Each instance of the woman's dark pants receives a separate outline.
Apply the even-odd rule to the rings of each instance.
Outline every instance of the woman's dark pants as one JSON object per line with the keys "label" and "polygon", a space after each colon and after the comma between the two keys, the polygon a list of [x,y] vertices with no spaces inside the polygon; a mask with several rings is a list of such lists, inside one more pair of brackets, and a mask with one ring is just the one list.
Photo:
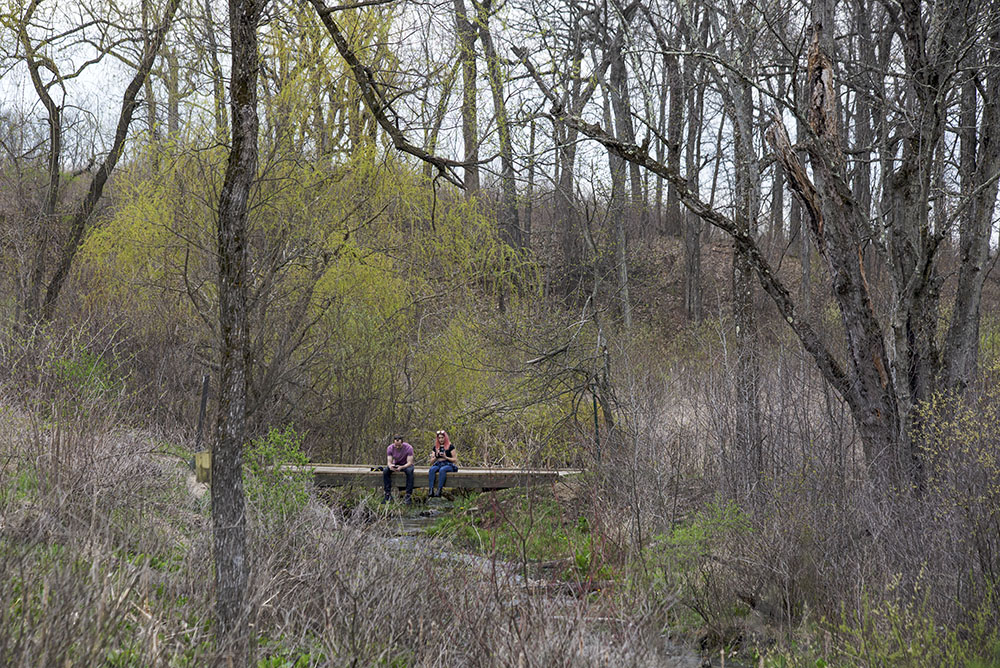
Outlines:
{"label": "woman's dark pants", "polygon": [[438,483],[437,488],[437,494],[440,495],[441,491],[444,487],[447,473],[454,472],[458,470],[457,466],[450,462],[445,462],[441,463],[436,463],[431,466],[429,470],[429,494],[432,495],[435,493],[435,475],[437,474]]}

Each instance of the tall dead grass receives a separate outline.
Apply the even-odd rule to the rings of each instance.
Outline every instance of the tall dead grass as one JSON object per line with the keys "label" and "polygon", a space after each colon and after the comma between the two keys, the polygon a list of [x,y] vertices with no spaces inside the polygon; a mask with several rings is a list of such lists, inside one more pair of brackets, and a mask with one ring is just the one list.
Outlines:
{"label": "tall dead grass", "polygon": [[[7,351],[14,381],[2,388],[0,411],[0,665],[202,666],[214,664],[226,649],[214,646],[211,541],[208,496],[193,493],[182,437],[129,427],[134,405],[85,346],[69,337],[27,345],[14,357]],[[661,608],[640,604],[630,611],[587,598],[529,588],[508,567],[489,560],[455,560],[444,546],[394,540],[389,522],[370,512],[347,515],[312,501],[300,512],[281,521],[256,508],[249,509],[250,578],[247,595],[254,658],[263,665],[562,666],[660,666],[695,661],[667,637]]]}
{"label": "tall dead grass", "polygon": [[[958,405],[943,400],[925,410],[921,440],[927,471],[922,487],[909,490],[878,489],[866,475],[847,410],[796,351],[775,348],[761,366],[759,404],[762,437],[759,468],[742,455],[750,450],[737,429],[736,398],[725,346],[715,334],[695,340],[696,354],[682,356],[663,374],[657,361],[635,354],[621,363],[617,389],[625,417],[619,420],[619,448],[608,448],[611,460],[602,462],[599,488],[606,515],[624,517],[646,570],[674,585],[691,616],[687,623],[707,645],[766,647],[781,637],[817,625],[843,656],[859,656],[857,648],[881,638],[897,638],[866,657],[874,662],[889,661],[896,646],[947,645],[950,657],[970,656],[993,641],[1000,660],[1000,639],[986,630],[1000,624],[997,600],[1000,545],[1000,452],[998,445],[1000,402],[995,370],[985,372],[978,390]],[[929,641],[934,629],[957,629],[953,640]]]}

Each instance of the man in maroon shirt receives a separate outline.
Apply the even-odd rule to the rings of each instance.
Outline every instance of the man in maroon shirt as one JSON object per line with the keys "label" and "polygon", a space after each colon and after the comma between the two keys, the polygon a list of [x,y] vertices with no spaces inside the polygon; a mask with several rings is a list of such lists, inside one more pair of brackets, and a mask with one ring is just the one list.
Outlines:
{"label": "man in maroon shirt", "polygon": [[414,481],[414,452],[411,445],[403,441],[403,435],[396,435],[387,449],[387,464],[383,469],[384,503],[388,503],[391,499],[392,479],[392,472],[403,472],[406,477],[406,490],[404,503],[410,504]]}

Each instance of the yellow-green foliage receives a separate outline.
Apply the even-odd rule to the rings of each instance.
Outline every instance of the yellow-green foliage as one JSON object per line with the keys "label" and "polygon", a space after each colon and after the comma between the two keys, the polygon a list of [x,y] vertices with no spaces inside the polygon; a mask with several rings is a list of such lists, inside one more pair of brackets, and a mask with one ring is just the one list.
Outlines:
{"label": "yellow-green foliage", "polygon": [[[261,51],[269,56],[260,76],[261,129],[259,179],[251,194],[247,248],[253,276],[249,288],[252,356],[251,391],[267,412],[258,416],[259,424],[294,422],[309,433],[311,455],[361,458],[373,442],[398,429],[411,433],[443,427],[465,429],[463,417],[506,390],[507,379],[497,379],[498,348],[478,331],[484,312],[494,308],[502,294],[509,310],[515,311],[519,295],[539,284],[534,266],[498,239],[495,222],[479,203],[425,178],[422,168],[401,163],[396,152],[379,147],[378,134],[348,69],[311,11],[294,7],[289,21],[273,22],[261,30]],[[216,315],[215,209],[227,158],[224,148],[191,150],[192,143],[215,146],[214,128],[205,128],[204,136],[157,144],[116,176],[114,216],[91,233],[81,251],[81,274],[92,309],[127,315],[130,333],[150,347],[185,346],[212,361]],[[380,70],[402,71],[388,46],[394,18],[392,8],[376,7],[341,13],[338,19],[354,49]],[[465,428],[466,443],[479,435]]]}
{"label": "yellow-green foliage", "polygon": [[1000,636],[987,601],[970,613],[968,621],[955,626],[944,627],[937,622],[934,606],[929,597],[918,598],[912,595],[894,595],[899,593],[891,589],[885,596],[879,595],[874,602],[864,594],[857,612],[846,613],[834,632],[835,659],[830,665],[863,666],[883,665],[900,666],[988,666],[1000,663]]}
{"label": "yellow-green foliage", "polygon": [[444,318],[443,327],[435,327],[435,323],[430,323],[429,332],[420,331],[420,346],[414,362],[425,378],[422,406],[421,412],[429,416],[436,416],[442,425],[450,429],[468,408],[468,402],[479,395],[486,375],[481,371],[484,359],[484,346],[475,333],[474,323],[470,323],[470,313],[441,311],[437,317]]}
{"label": "yellow-green foliage", "polygon": [[[493,223],[474,202],[434,190],[421,174],[369,146],[341,164],[274,158],[264,165],[251,204],[248,239],[252,276],[250,300],[255,389],[264,386],[266,406],[276,412],[263,419],[288,419],[286,408],[309,415],[302,427],[318,434],[335,431],[350,443],[367,442],[399,429],[411,430],[453,420],[479,401],[488,383],[483,362],[492,354],[476,329],[480,301],[494,304],[501,289],[514,304],[514,276],[533,275],[516,254],[498,240]],[[93,307],[128,312],[134,332],[148,342],[182,341],[211,355],[216,314],[215,225],[214,203],[225,160],[219,151],[195,154],[161,147],[157,158],[120,173],[115,214],[88,237],[81,252],[83,276],[93,279],[87,290]],[[357,455],[343,442],[328,442],[343,458]],[[284,380],[309,392],[285,394]]]}
{"label": "yellow-green foliage", "polygon": [[[977,397],[964,399],[951,395],[937,395],[916,410],[916,421],[919,426],[917,437],[924,457],[929,465],[929,487],[947,501],[943,507],[947,512],[953,510],[965,515],[994,512],[1000,505],[1000,456],[995,445],[1000,441],[1000,385],[988,382]],[[1000,360],[995,360],[981,371],[986,379],[996,379],[1000,373]]]}
{"label": "yellow-green foliage", "polygon": [[980,349],[981,365],[996,369],[1000,364],[1000,319],[995,316],[983,316],[980,326]]}

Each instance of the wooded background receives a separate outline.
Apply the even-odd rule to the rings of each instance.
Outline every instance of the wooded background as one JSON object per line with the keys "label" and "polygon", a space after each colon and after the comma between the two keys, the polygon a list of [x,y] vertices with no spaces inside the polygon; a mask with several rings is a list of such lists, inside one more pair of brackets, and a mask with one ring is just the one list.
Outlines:
{"label": "wooded background", "polygon": [[[841,508],[893,514],[917,498],[929,516],[948,508],[939,530],[968,537],[935,555],[913,544],[895,551],[898,563],[941,564],[961,552],[962,575],[945,587],[956,610],[997,585],[1000,547],[995,379],[1000,369],[996,316],[997,193],[1000,153],[1000,4],[988,1],[836,0],[746,2],[484,0],[359,2],[205,1],[11,0],[1,8],[0,271],[4,353],[13,393],[44,406],[60,391],[77,401],[128,401],[130,422],[181,432],[193,443],[202,377],[212,375],[215,448],[230,448],[237,483],[242,442],[276,426],[295,425],[315,461],[377,462],[390,434],[403,431],[420,452],[438,427],[449,430],[468,464],[575,465],[628,477],[628,488],[602,488],[632,514],[635,545],[678,517],[678,480],[690,481],[762,512],[791,488]],[[844,526],[839,534],[852,543],[875,529]],[[895,514],[900,539],[916,519]]]}

